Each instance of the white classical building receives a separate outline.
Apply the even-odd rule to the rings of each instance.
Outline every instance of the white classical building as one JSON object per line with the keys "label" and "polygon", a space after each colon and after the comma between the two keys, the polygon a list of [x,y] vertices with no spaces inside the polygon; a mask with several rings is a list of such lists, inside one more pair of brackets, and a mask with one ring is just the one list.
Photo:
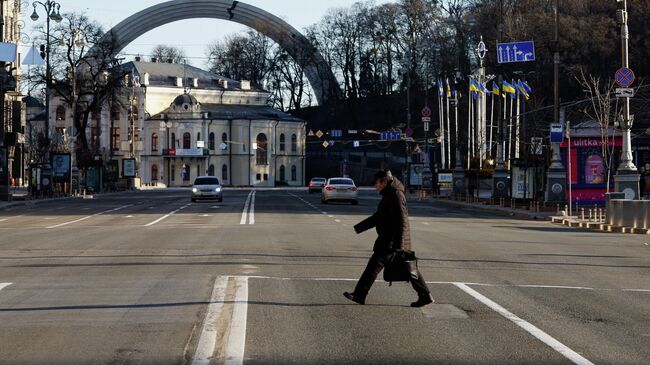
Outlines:
{"label": "white classical building", "polygon": [[[270,93],[250,86],[250,82],[231,80],[195,67],[172,63],[144,62],[134,61],[121,66],[133,76],[129,86],[124,87],[120,103],[114,103],[112,108],[106,106],[95,116],[86,131],[89,143],[105,161],[119,161],[119,177],[123,177],[122,160],[135,158],[137,181],[144,185],[189,186],[197,175],[216,175],[225,185],[246,186],[304,185],[306,122],[266,105]],[[55,133],[73,135],[71,114],[58,98],[53,98],[51,110]],[[131,139],[132,128],[135,132],[134,144]]]}

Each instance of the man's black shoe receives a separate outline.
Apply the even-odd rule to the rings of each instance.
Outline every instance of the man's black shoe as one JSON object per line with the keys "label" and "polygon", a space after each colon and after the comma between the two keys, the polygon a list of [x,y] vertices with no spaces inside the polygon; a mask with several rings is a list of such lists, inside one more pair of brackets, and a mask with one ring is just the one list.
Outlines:
{"label": "man's black shoe", "polygon": [[346,292],[344,292],[344,296],[348,299],[352,301],[362,305],[365,304],[365,298],[362,298],[357,296],[352,293]]}
{"label": "man's black shoe", "polygon": [[434,301],[430,294],[429,294],[425,296],[420,296],[416,302],[412,302],[411,305],[411,307],[422,307],[429,304],[433,303]]}

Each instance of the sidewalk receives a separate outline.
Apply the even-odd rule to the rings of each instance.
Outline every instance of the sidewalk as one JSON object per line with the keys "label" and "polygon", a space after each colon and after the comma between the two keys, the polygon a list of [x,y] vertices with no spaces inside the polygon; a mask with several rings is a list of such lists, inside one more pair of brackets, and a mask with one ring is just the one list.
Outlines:
{"label": "sidewalk", "polygon": [[0,201],[0,211],[11,209],[12,207],[25,206],[31,206],[39,204],[71,199],[91,199],[95,196],[111,194],[130,193],[138,190],[129,190],[113,192],[109,192],[90,194],[84,197],[83,195],[75,196],[48,197],[40,198],[33,198],[29,196],[28,191],[26,187],[11,187],[12,198],[12,202]]}

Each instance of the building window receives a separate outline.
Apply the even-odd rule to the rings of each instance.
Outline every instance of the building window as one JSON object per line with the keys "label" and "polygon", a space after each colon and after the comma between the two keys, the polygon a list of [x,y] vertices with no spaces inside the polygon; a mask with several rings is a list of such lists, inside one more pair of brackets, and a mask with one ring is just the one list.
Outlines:
{"label": "building window", "polygon": [[154,164],[151,168],[151,180],[153,181],[157,181],[158,179],[158,166]]}
{"label": "building window", "polygon": [[227,149],[228,143],[228,137],[227,133],[224,132],[222,135],[222,143],[227,147],[224,149]]}
{"label": "building window", "polygon": [[291,152],[296,152],[297,150],[297,138],[295,134],[293,134],[291,138]]}
{"label": "building window", "polygon": [[171,133],[171,147],[169,148],[174,149],[175,149],[177,144],[175,136],[175,133]]}
{"label": "building window", "polygon": [[224,164],[222,167],[222,180],[224,181],[228,180],[228,166]]}
{"label": "building window", "polygon": [[111,149],[114,151],[118,151],[120,148],[120,127],[114,127],[112,128],[111,137]]}
{"label": "building window", "polygon": [[257,145],[256,156],[256,164],[259,165],[268,165],[267,150],[267,139],[265,134],[261,133],[257,135],[256,141]]}
{"label": "building window", "polygon": [[91,135],[90,142],[91,148],[96,151],[99,147],[99,138],[101,131],[99,127],[97,127],[95,123],[99,124],[95,121],[94,123],[91,123],[90,128]]}
{"label": "building window", "polygon": [[215,169],[214,165],[210,165],[208,169],[208,176],[215,176]]}
{"label": "building window", "polygon": [[171,170],[170,174],[171,178],[171,181],[175,181],[175,165],[171,165]]}
{"label": "building window", "polygon": [[261,181],[262,175],[259,173],[256,174],[256,179],[257,181]]}
{"label": "building window", "polygon": [[158,151],[158,137],[157,133],[153,133],[151,139],[151,150],[154,151]]}
{"label": "building window", "polygon": [[111,110],[111,120],[120,120],[120,111],[119,107],[115,106],[113,106]]}
{"label": "building window", "polygon": [[183,134],[183,149],[190,149],[191,147],[191,137],[190,133],[187,132]]}
{"label": "building window", "polygon": [[209,135],[208,146],[209,149],[211,150],[215,150],[215,134],[211,132]]}
{"label": "building window", "polygon": [[297,169],[295,165],[292,165],[291,170],[291,179],[292,181],[296,181],[297,179]]}
{"label": "building window", "polygon": [[286,181],[286,170],[284,165],[281,165],[280,168],[280,181]]}
{"label": "building window", "polygon": [[280,145],[279,147],[280,151],[285,151],[285,136],[286,135],[282,134],[280,136]]}
{"label": "building window", "polygon": [[66,119],[66,110],[64,106],[58,106],[56,110],[56,114],[55,118],[57,121],[61,121]]}
{"label": "building window", "polygon": [[197,134],[197,141],[200,141],[201,139],[201,134],[199,131]]}
{"label": "building window", "polygon": [[200,164],[199,166],[197,163],[196,170],[196,174],[197,178],[199,176],[201,176]]}

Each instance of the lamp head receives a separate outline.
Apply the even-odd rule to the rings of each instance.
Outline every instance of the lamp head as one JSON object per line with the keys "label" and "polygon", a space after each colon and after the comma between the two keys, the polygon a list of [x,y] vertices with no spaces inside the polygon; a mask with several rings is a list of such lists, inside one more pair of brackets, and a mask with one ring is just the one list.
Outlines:
{"label": "lamp head", "polygon": [[31,16],[30,17],[31,20],[33,21],[37,21],[39,18],[39,16],[36,10],[36,5],[34,5],[34,10]]}

